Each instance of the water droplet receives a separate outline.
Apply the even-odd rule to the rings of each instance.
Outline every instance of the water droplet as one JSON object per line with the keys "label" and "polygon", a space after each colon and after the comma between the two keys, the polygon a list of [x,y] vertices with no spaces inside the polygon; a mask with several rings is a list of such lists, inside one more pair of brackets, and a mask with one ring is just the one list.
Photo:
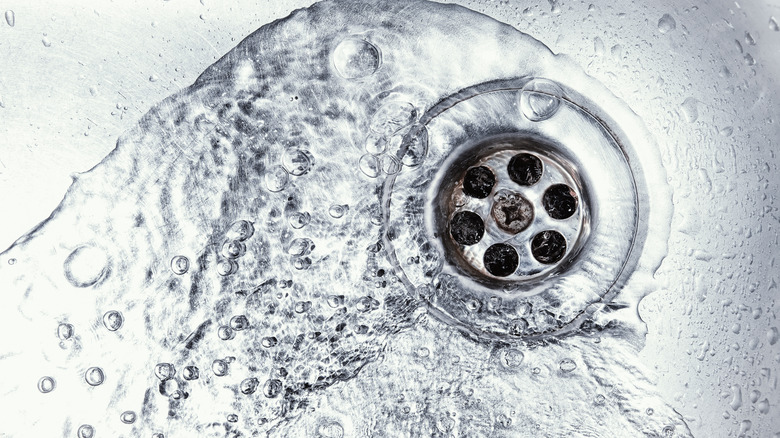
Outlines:
{"label": "water droplet", "polygon": [[238,270],[238,264],[233,260],[225,259],[218,262],[217,267],[217,273],[221,276],[228,276],[234,273]]}
{"label": "water droplet", "polygon": [[189,381],[193,380],[197,380],[199,377],[199,369],[195,366],[186,366],[183,370],[182,375],[185,380]]}
{"label": "water droplet", "polygon": [[279,343],[278,342],[277,338],[273,337],[263,337],[261,341],[261,345],[265,348],[271,348],[277,345]]}
{"label": "water droplet", "polygon": [[414,167],[423,163],[428,151],[428,132],[426,126],[421,126],[414,131],[414,134],[406,138],[403,147],[405,151],[402,161],[403,165],[410,167]]}
{"label": "water droplet", "polygon": [[237,258],[244,254],[246,247],[241,241],[237,240],[228,240],[223,244],[221,252],[222,252],[222,255],[228,258],[233,259]]}
{"label": "water droplet", "polygon": [[10,10],[6,10],[8,11],[5,11],[5,19],[7,23],[10,27],[14,27],[15,23],[15,15],[14,11]]}
{"label": "water droplet", "polygon": [[265,397],[269,398],[273,398],[277,397],[280,393],[282,389],[282,384],[280,380],[276,379],[268,379],[264,385],[263,389],[263,393]]}
{"label": "water droplet", "polygon": [[770,405],[767,398],[762,399],[758,404],[758,409],[761,414],[765,414],[769,413]]}
{"label": "water droplet", "polygon": [[44,376],[39,380],[37,385],[38,389],[41,393],[48,393],[54,390],[56,386],[56,382],[53,378],[48,376]]}
{"label": "water droplet", "polygon": [[308,151],[300,149],[289,149],[284,152],[282,159],[282,164],[288,173],[294,176],[300,176],[306,174],[311,168],[313,160],[311,155]]}
{"label": "water droplet", "polygon": [[12,266],[16,264],[17,260],[14,258],[9,258],[7,262],[9,266]]}
{"label": "water droplet", "polygon": [[70,324],[66,323],[62,323],[58,325],[57,332],[58,338],[64,341],[69,339],[73,336],[74,332],[74,327]]}
{"label": "water droplet", "polygon": [[137,417],[135,412],[133,411],[125,411],[120,415],[120,419],[123,423],[128,424],[133,424],[136,420]]}
{"label": "water droplet", "polygon": [[307,225],[310,221],[311,217],[310,213],[306,212],[297,212],[299,213],[294,213],[289,216],[289,222],[290,226],[294,229],[300,229]]}
{"label": "water droplet", "polygon": [[51,47],[52,44],[49,38],[45,36],[44,36],[41,41],[44,46],[47,47]]}
{"label": "water droplet", "polygon": [[85,245],[74,250],[66,259],[64,263],[64,272],[67,279],[74,287],[82,288],[91,286],[97,283],[104,275],[108,269],[109,260],[106,254],[103,250],[97,248],[89,245]]}
{"label": "water droplet", "polygon": [[560,106],[560,98],[562,95],[562,91],[558,85],[551,81],[544,79],[533,79],[526,84],[520,94],[520,108],[523,115],[529,120],[535,122],[546,120],[554,115],[558,110]]}
{"label": "water droplet", "polygon": [[344,434],[344,430],[342,426],[338,421],[330,421],[324,422],[318,425],[317,430],[317,436],[320,438],[343,438]]}
{"label": "water droplet", "polygon": [[222,326],[218,327],[218,337],[222,340],[230,340],[234,338],[235,334],[233,330],[228,326]]}
{"label": "water droplet", "polygon": [[230,422],[234,423],[238,421],[238,417],[237,414],[230,414],[226,416],[228,422]]}
{"label": "water droplet", "polygon": [[601,394],[598,394],[594,399],[594,404],[597,405],[603,405],[605,402],[605,396]]}
{"label": "water droplet", "polygon": [[152,438],[165,438],[163,433],[161,433],[157,432],[159,433],[154,433],[152,436]]}
{"label": "water droplet", "polygon": [[291,241],[287,249],[287,254],[294,256],[304,256],[310,254],[315,247],[314,243],[310,239],[306,238],[296,238]]}
{"label": "water droplet", "polygon": [[165,381],[173,378],[175,374],[175,367],[170,363],[158,363],[154,369],[154,373],[157,378],[162,381]]}
{"label": "water droplet", "polygon": [[766,335],[769,345],[775,345],[780,337],[780,332],[777,327],[773,327],[768,330]]}
{"label": "water droplet", "polygon": [[417,110],[411,103],[400,101],[392,101],[381,106],[372,117],[370,124],[370,128],[373,132],[388,138],[397,132],[413,123],[417,116]]}
{"label": "water droplet", "polygon": [[311,308],[312,304],[310,301],[300,301],[295,304],[294,311],[299,314],[303,313],[307,311]]}
{"label": "water droplet", "polygon": [[770,17],[769,24],[769,29],[773,31],[780,31],[780,25],[775,18],[776,17]]}
{"label": "water droplet", "polygon": [[664,14],[658,21],[658,30],[663,34],[667,33],[676,29],[676,22],[672,16],[668,14]]}
{"label": "water droplet", "polygon": [[257,378],[248,378],[243,380],[240,384],[240,391],[246,395],[253,394],[256,390],[259,385],[259,382]]}
{"label": "water droplet", "polygon": [[105,378],[104,373],[102,369],[98,367],[91,367],[86,370],[85,375],[85,380],[89,385],[94,386],[98,386],[103,383]]}
{"label": "water droplet", "polygon": [[152,82],[156,82],[158,79],[157,75],[153,74],[151,76],[150,74],[149,81]]}
{"label": "water droplet", "polygon": [[541,369],[539,367],[535,367],[532,369],[532,373],[535,375],[539,375],[541,373]]}
{"label": "water droplet", "polygon": [[229,227],[226,233],[226,238],[231,239],[238,240],[243,242],[250,238],[254,233],[254,227],[252,223],[248,221],[244,220],[237,220]]}
{"label": "water droplet", "polygon": [[371,178],[376,178],[381,172],[381,164],[380,159],[376,156],[367,153],[360,158],[359,163],[359,168],[362,173],[367,176]]}
{"label": "water droplet", "polygon": [[78,438],[93,438],[94,436],[94,429],[91,425],[87,424],[82,424],[78,429],[77,434]]}
{"label": "water droplet", "polygon": [[651,416],[654,414],[654,409],[652,408],[647,408],[646,411],[646,415]]}
{"label": "water droplet", "polygon": [[371,43],[363,39],[356,37],[349,37],[340,42],[333,51],[332,56],[332,61],[335,68],[339,75],[347,79],[357,79],[366,77],[375,73],[381,65],[381,54],[378,48]]}
{"label": "water droplet", "polygon": [[247,317],[243,315],[236,315],[231,318],[229,324],[232,329],[236,331],[243,331],[249,327],[249,322]]}
{"label": "water droplet", "polygon": [[401,167],[400,163],[393,156],[386,155],[381,158],[381,163],[382,171],[387,174],[390,175],[396,174],[400,171]]}
{"label": "water droplet", "polygon": [[572,360],[568,358],[562,359],[559,365],[561,371],[565,373],[568,373],[574,371],[577,367],[576,363]]}
{"label": "water droplet", "polygon": [[221,359],[215,359],[212,364],[212,370],[215,375],[220,377],[224,376],[228,374],[228,366],[227,362]]}
{"label": "water droplet", "polygon": [[122,314],[118,311],[112,310],[105,313],[103,317],[103,323],[106,328],[110,331],[115,331],[122,327],[124,320]]}
{"label": "water droplet", "polygon": [[685,119],[688,123],[694,123],[698,118],[698,110],[697,105],[698,101],[693,97],[689,97],[682,103],[680,108],[683,115]]}
{"label": "water droplet", "polygon": [[328,212],[330,216],[337,219],[343,217],[349,209],[348,205],[346,204],[341,205],[335,204],[329,208]]}
{"label": "water droplet", "polygon": [[755,39],[750,32],[746,31],[745,34],[745,43],[749,45],[756,45],[756,41]]}
{"label": "water droplet", "polygon": [[289,184],[289,174],[282,165],[276,165],[269,168],[265,174],[265,182],[267,189],[271,192],[280,192]]}
{"label": "water droplet", "polygon": [[311,258],[307,257],[300,257],[293,260],[293,267],[297,270],[305,270],[309,268],[311,266],[312,262]]}
{"label": "water droplet", "polygon": [[522,336],[527,329],[529,325],[527,321],[523,318],[517,318],[510,321],[509,328],[509,333],[514,336]]}
{"label": "water droplet", "polygon": [[188,271],[189,267],[189,262],[188,258],[182,255],[176,255],[171,260],[171,269],[174,274],[179,275],[183,275]]}
{"label": "water droplet", "polygon": [[336,308],[342,306],[344,303],[345,297],[342,295],[329,295],[327,298],[327,302],[330,307],[332,308]]}

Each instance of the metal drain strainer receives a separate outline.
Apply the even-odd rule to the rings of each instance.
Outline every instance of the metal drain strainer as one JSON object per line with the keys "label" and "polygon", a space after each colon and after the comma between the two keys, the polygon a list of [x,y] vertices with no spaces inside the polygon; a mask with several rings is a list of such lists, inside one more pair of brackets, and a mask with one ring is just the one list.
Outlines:
{"label": "metal drain strainer", "polygon": [[452,95],[431,108],[405,136],[398,161],[409,162],[408,154],[420,155],[420,145],[427,145],[425,159],[399,173],[384,186],[388,213],[387,239],[400,267],[402,280],[430,304],[431,311],[437,316],[480,335],[505,338],[530,338],[560,332],[612,289],[628,262],[639,224],[638,189],[627,155],[610,129],[597,119],[578,95],[546,79],[520,78],[478,85]]}

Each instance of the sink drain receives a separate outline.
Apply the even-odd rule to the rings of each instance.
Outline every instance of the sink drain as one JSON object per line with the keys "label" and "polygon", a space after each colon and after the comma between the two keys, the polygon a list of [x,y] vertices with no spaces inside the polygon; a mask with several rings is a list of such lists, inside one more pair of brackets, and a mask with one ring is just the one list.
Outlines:
{"label": "sink drain", "polygon": [[[619,280],[629,261],[640,225],[639,190],[624,144],[602,120],[593,115],[600,112],[596,106],[568,88],[543,78],[521,78],[484,83],[455,93],[428,110],[404,133],[404,145],[427,145],[426,157],[388,180],[385,186],[388,220],[387,239],[400,266],[402,280],[430,305],[432,314],[477,334],[503,338],[532,338],[564,331],[593,304],[605,297]],[[401,148],[397,159],[402,162],[408,148]]]}

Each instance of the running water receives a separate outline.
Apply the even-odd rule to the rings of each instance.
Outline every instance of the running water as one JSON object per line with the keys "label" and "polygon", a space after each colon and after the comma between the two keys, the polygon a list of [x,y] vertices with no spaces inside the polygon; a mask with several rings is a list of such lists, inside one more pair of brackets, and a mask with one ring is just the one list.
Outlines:
{"label": "running water", "polygon": [[[606,103],[616,100],[566,60],[559,60],[542,45],[512,28],[464,8],[415,1],[323,2],[259,29],[202,74],[195,84],[154,106],[97,167],[78,176],[52,216],[1,255],[0,286],[10,304],[0,310],[5,339],[0,371],[14,378],[3,384],[4,398],[16,400],[4,407],[4,431],[10,436],[247,436],[266,433],[276,436],[691,436],[671,402],[655,392],[652,374],[638,360],[645,328],[636,311],[640,299],[654,287],[649,279],[665,254],[665,239],[637,250],[629,264],[636,278],[616,297],[591,304],[582,327],[563,336],[492,340],[428,311],[428,284],[410,284],[403,260],[398,260],[387,220],[385,182],[424,169],[430,141],[422,129],[411,140],[403,134],[442,99],[466,88],[498,79],[528,77],[555,65],[554,79],[571,88],[584,86]],[[644,161],[639,188],[655,187],[653,193],[640,191],[659,207],[648,220],[655,237],[668,235],[671,198],[665,199],[663,168]],[[567,111],[545,82],[532,82],[520,96],[521,113],[537,123]],[[642,123],[616,106],[601,109],[626,131]],[[619,274],[621,260],[604,258],[601,269]],[[491,299],[483,312],[498,314],[503,301]],[[534,325],[561,323],[548,311],[549,322],[536,315]],[[512,50],[534,47],[533,58]],[[421,190],[403,195],[424,198]],[[445,263],[435,257],[422,263]]]}

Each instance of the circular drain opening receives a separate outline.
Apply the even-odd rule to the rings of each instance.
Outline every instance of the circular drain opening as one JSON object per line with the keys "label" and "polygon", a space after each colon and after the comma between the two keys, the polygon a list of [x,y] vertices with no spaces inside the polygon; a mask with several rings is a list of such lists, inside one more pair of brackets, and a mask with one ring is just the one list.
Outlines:
{"label": "circular drain opening", "polygon": [[442,182],[431,211],[437,234],[442,237],[447,259],[465,275],[489,284],[499,281],[516,284],[539,279],[556,271],[570,261],[587,239],[589,215],[586,203],[578,201],[587,197],[573,163],[564,157],[564,150],[553,142],[517,133],[490,137],[458,147],[457,158],[450,168],[443,169]]}
{"label": "circular drain opening", "polygon": [[388,219],[388,242],[400,267],[401,281],[428,303],[432,315],[479,335],[494,338],[534,338],[563,332],[591,306],[604,298],[619,281],[629,259],[640,225],[638,192],[633,169],[617,137],[595,114],[602,114],[598,107],[571,90],[545,79],[520,78],[482,84],[460,91],[435,105],[405,131],[399,159],[415,144],[426,144],[425,159],[388,179],[385,188]]}

